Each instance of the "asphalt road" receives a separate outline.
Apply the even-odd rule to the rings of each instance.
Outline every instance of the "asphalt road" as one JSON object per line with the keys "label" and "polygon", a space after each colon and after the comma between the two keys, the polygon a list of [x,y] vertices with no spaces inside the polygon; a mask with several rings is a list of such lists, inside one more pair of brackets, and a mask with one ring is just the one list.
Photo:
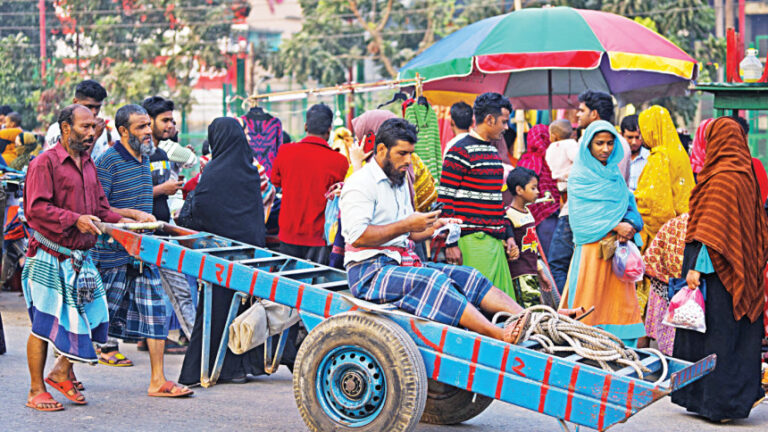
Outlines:
{"label": "asphalt road", "polygon": [[[169,431],[173,430],[194,431],[302,431],[306,429],[295,407],[290,373],[284,366],[275,375],[258,378],[246,384],[225,384],[206,389],[196,388],[196,394],[190,399],[159,399],[146,396],[149,374],[149,361],[147,353],[135,351],[135,345],[123,344],[123,352],[137,364],[129,368],[77,365],[76,372],[86,387],[85,394],[89,402],[87,406],[74,406],[53,390],[53,395],[66,406],[65,411],[50,413],[36,412],[24,406],[28,389],[28,376],[24,349],[30,326],[23,300],[17,293],[0,292],[0,305],[9,351],[0,357],[0,431]],[[754,409],[749,419],[725,425],[713,424],[686,413],[665,398],[631,418],[627,423],[615,426],[611,431],[622,432],[677,431],[681,432],[704,431],[768,431],[768,403]],[[483,414],[460,426],[442,427],[421,424],[416,430],[420,432],[446,431],[453,432],[531,431],[556,431],[561,429],[553,418],[496,401]],[[182,356],[166,356],[166,376],[175,380],[181,367]]]}

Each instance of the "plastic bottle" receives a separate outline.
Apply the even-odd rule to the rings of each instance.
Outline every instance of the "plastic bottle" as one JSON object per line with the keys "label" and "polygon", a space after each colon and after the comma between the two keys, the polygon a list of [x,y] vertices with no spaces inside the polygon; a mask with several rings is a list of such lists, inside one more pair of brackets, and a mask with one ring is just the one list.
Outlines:
{"label": "plastic bottle", "polygon": [[763,65],[757,56],[759,51],[753,47],[755,46],[750,43],[750,47],[747,49],[745,58],[741,61],[739,70],[742,81],[750,83],[758,82],[762,76],[763,72]]}

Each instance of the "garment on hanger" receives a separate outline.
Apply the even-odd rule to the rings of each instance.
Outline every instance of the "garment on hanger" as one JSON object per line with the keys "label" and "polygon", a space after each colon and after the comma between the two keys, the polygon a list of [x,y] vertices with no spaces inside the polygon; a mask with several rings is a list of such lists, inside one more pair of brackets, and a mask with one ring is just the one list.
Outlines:
{"label": "garment on hanger", "polygon": [[442,167],[442,155],[437,116],[433,109],[428,104],[414,103],[405,109],[405,119],[417,127],[418,135],[418,140],[415,146],[415,151],[423,161],[431,174],[438,183]]}
{"label": "garment on hanger", "polygon": [[272,163],[277,154],[278,149],[283,142],[283,132],[281,120],[267,113],[260,107],[253,107],[244,115],[241,118],[244,123],[246,135],[250,146],[253,150],[256,158],[261,165],[265,168],[267,175],[271,177]]}

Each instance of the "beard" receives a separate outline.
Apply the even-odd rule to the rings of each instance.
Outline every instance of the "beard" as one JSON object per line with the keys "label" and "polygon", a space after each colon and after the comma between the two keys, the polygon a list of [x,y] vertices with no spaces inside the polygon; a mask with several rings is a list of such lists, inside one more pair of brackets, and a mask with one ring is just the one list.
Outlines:
{"label": "beard", "polygon": [[396,169],[388,155],[387,156],[384,161],[384,165],[382,169],[390,181],[394,185],[399,187],[399,186],[403,185],[406,173]]}
{"label": "beard", "polygon": [[128,144],[132,149],[138,153],[143,156],[148,156],[152,154],[154,147],[151,141],[146,143],[142,143],[140,139],[134,135],[130,135]]}
{"label": "beard", "polygon": [[81,153],[88,150],[93,144],[95,140],[94,138],[85,138],[82,136],[77,134],[73,131],[68,140],[68,145],[71,150],[77,153]]}

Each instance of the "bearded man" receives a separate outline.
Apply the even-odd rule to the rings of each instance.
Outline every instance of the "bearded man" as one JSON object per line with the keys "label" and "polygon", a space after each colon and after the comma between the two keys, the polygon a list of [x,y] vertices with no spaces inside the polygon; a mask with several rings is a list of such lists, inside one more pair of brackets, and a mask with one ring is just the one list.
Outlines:
{"label": "bearded man", "polygon": [[503,311],[516,314],[523,310],[516,302],[475,269],[464,266],[420,262],[413,249],[413,242],[429,239],[436,230],[449,223],[461,223],[458,219],[438,218],[440,211],[425,213],[415,212],[405,176],[411,161],[417,136],[415,127],[403,119],[389,119],[382,124],[376,136],[374,159],[352,175],[345,183],[340,200],[342,234],[346,240],[345,263],[351,292],[359,298],[376,303],[390,303],[409,313],[449,325],[458,325],[494,338],[515,343],[517,338],[511,325],[504,328],[493,325],[480,310],[492,313]]}
{"label": "bearded man", "polygon": [[[148,390],[150,396],[174,397],[192,395],[191,390],[165,379],[163,368],[164,345],[168,332],[164,296],[158,269],[155,265],[141,264],[120,247],[99,241],[94,249],[94,260],[99,270],[106,289],[109,308],[109,335],[114,338],[133,339],[146,338],[151,362],[151,378]],[[153,206],[153,187],[149,156],[153,148],[151,120],[146,110],[139,105],[132,104],[121,107],[116,114],[114,122],[122,139],[103,154],[97,163],[98,176],[110,205],[115,212],[141,222],[152,222],[156,220],[151,214]],[[102,364],[114,363],[114,359],[102,347]]]}
{"label": "bearded man", "polygon": [[[24,191],[24,208],[28,224],[35,231],[29,242],[27,260],[22,277],[23,291],[32,325],[27,345],[27,354],[31,383],[26,406],[41,411],[57,411],[65,408],[46,391],[46,383],[75,404],[86,404],[85,398],[79,390],[72,369],[72,362],[97,363],[97,357],[92,342],[105,342],[107,338],[108,311],[104,288],[97,270],[87,252],[94,245],[100,232],[94,223],[102,221],[114,223],[121,220],[121,216],[111,210],[98,180],[96,167],[89,155],[96,138],[97,123],[92,113],[86,106],[74,104],[61,110],[58,117],[61,134],[50,151],[43,153],[30,163]],[[43,378],[47,349],[49,342],[60,355],[47,378]]]}

